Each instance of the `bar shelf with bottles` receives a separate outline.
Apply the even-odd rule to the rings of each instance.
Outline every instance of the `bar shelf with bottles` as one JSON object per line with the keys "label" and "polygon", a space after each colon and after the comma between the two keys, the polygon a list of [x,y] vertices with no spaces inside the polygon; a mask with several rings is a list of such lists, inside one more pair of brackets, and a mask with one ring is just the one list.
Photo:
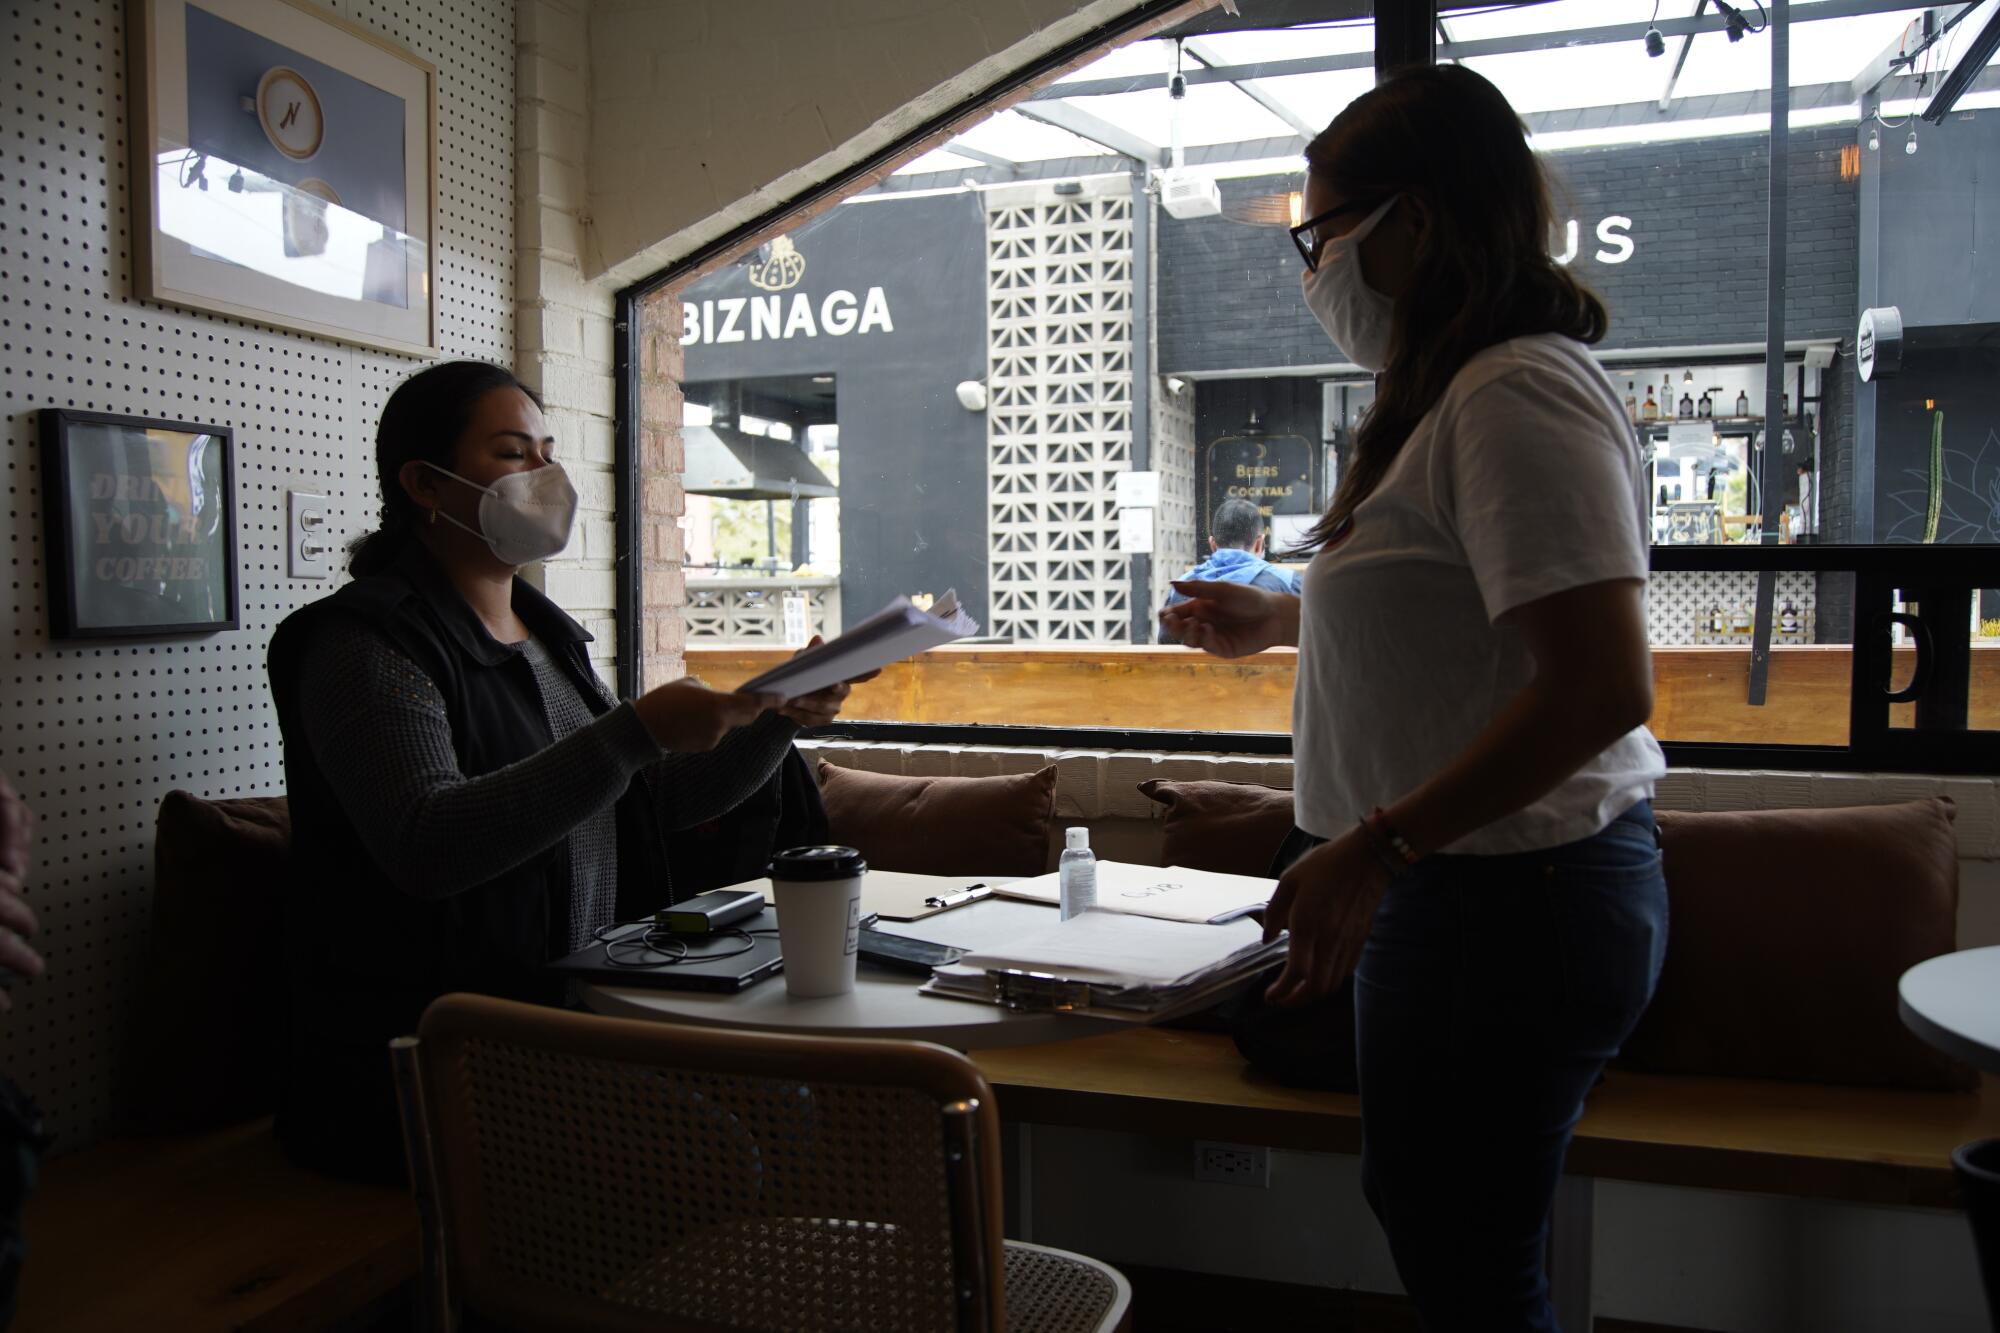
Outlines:
{"label": "bar shelf with bottles", "polygon": [[[1639,434],[1645,464],[1653,540],[1656,544],[1693,545],[1761,542],[1765,523],[1757,465],[1765,423],[1763,414],[1751,410],[1762,398],[1762,366],[1704,366],[1699,385],[1694,370],[1652,379],[1613,371],[1614,380],[1625,379],[1625,412]],[[1811,409],[1794,413],[1794,389],[1784,392],[1784,420],[1780,446],[1788,458],[1817,458],[1817,424]],[[1800,526],[1784,496],[1777,504],[1781,540],[1791,541]]]}

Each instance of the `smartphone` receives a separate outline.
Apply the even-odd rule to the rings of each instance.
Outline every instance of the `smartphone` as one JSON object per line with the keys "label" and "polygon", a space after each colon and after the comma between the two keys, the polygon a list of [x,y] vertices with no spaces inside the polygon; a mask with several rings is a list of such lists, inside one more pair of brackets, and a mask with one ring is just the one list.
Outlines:
{"label": "smartphone", "polygon": [[965,950],[868,928],[859,931],[858,954],[860,959],[883,967],[927,975],[935,968],[954,962],[965,956]]}

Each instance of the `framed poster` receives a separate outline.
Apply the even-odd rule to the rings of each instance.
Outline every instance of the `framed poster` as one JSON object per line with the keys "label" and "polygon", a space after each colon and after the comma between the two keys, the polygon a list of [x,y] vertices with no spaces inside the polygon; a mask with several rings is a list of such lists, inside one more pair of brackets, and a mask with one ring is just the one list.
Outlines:
{"label": "framed poster", "polygon": [[133,186],[146,218],[135,230],[135,292],[141,297],[399,352],[435,355],[434,268],[437,68],[302,0],[129,0],[131,85],[135,91]]}
{"label": "framed poster", "polygon": [[239,628],[233,492],[233,433],[223,427],[46,408],[40,413],[44,520],[50,632],[54,639],[147,637]]}

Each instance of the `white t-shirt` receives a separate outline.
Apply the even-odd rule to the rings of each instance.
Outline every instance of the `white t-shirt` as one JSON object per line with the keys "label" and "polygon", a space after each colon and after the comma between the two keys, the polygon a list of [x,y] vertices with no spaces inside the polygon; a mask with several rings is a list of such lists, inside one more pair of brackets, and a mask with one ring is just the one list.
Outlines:
{"label": "white t-shirt", "polygon": [[[1376,491],[1358,507],[1346,540],[1314,557],[1304,575],[1293,722],[1297,824],[1327,839],[1343,835],[1364,813],[1407,795],[1456,758],[1535,674],[1534,661],[1517,632],[1493,622],[1512,608],[1568,589],[1610,580],[1647,578],[1648,545],[1638,444],[1615,391],[1580,343],[1557,335],[1536,335],[1486,348],[1466,364],[1412,434]],[[1533,804],[1454,843],[1451,853],[1502,854],[1551,847],[1591,836],[1652,791],[1665,770],[1663,753],[1644,727],[1633,730]]]}

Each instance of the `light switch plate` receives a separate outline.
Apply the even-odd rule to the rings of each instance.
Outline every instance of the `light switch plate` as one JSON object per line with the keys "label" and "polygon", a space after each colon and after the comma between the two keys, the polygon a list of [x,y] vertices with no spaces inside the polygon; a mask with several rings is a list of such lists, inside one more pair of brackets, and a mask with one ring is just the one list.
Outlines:
{"label": "light switch plate", "polygon": [[333,574],[334,543],[330,529],[331,503],[326,495],[300,491],[287,491],[288,572],[292,579],[330,579]]}

